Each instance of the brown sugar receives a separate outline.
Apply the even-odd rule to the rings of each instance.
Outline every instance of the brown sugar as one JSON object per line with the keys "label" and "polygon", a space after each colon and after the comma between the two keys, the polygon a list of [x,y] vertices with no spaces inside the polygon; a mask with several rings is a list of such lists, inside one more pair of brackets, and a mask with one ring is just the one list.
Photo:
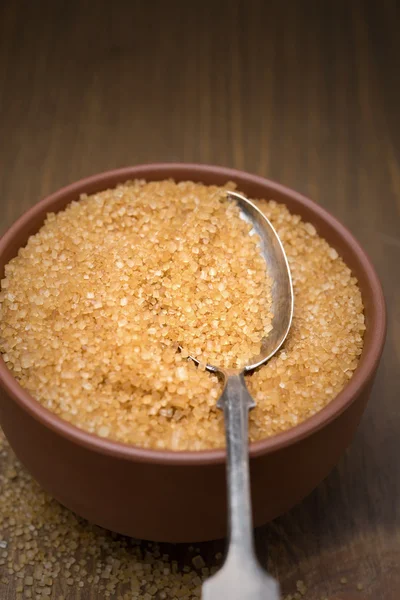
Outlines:
{"label": "brown sugar", "polygon": [[[224,366],[243,365],[259,351],[261,339],[271,330],[271,284],[255,235],[249,235],[249,225],[241,219],[237,206],[224,197],[233,184],[220,187],[191,183],[134,181],[73,202],[60,214],[49,214],[42,228],[6,267],[1,294],[0,348],[7,365],[19,382],[44,406],[77,426],[101,436],[146,447],[196,450],[224,446],[222,415],[215,406],[222,387],[216,377],[185,358],[191,353],[202,362]],[[315,228],[273,201],[255,201],[275,227],[285,247],[291,269],[295,295],[295,313],[290,334],[282,350],[247,381],[258,407],[251,412],[249,433],[252,441],[265,438],[299,423],[325,406],[344,387],[357,365],[365,327],[361,295],[356,280],[337,252],[318,236]]]}

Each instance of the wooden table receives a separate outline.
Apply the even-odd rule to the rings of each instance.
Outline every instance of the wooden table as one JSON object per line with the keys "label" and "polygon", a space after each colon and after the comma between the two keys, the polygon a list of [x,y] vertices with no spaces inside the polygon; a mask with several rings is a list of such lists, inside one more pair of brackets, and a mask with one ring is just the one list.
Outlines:
{"label": "wooden table", "polygon": [[[293,590],[297,579],[308,585],[307,600],[348,596],[344,592],[366,599],[394,600],[400,597],[400,422],[399,381],[400,332],[399,275],[400,253],[400,50],[398,41],[399,5],[394,1],[282,2],[242,1],[167,2],[47,1],[3,1],[0,6],[0,191],[2,231],[39,198],[74,180],[106,169],[150,161],[195,161],[221,164],[251,171],[288,184],[322,204],[348,225],[369,252],[383,282],[389,311],[388,341],[370,404],[351,448],[325,482],[298,507],[257,532],[258,553],[265,558],[268,544],[270,569],[279,577],[287,594]],[[0,597],[15,599],[13,580]],[[67,599],[85,598],[72,588]],[[364,592],[354,592],[358,581],[364,585]]]}

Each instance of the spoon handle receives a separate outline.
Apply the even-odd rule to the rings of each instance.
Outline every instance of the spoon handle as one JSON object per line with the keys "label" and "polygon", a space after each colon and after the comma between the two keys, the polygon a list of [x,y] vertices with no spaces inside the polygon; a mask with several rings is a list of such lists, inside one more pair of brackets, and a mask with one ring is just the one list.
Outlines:
{"label": "spoon handle", "polygon": [[217,404],[218,408],[223,409],[225,426],[227,457],[227,482],[229,538],[229,551],[246,555],[254,552],[249,469],[248,442],[248,416],[249,410],[255,407],[255,403],[248,391],[242,374],[227,375],[223,392]]}
{"label": "spoon handle", "polygon": [[260,566],[255,554],[252,520],[248,447],[248,412],[255,404],[247,389],[243,373],[227,375],[224,390],[217,405],[224,413],[227,453],[227,483],[229,540],[225,563],[216,574],[205,582],[202,596],[203,600],[220,600],[224,597],[234,600],[278,600],[279,596],[278,585]]}

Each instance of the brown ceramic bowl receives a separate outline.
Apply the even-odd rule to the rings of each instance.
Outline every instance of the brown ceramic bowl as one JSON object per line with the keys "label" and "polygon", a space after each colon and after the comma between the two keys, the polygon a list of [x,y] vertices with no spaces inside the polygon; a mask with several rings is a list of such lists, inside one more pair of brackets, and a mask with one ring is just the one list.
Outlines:
{"label": "brown ceramic bowl", "polygon": [[[2,392],[0,407],[1,425],[17,456],[43,487],[64,505],[90,521],[109,529],[138,538],[174,542],[202,541],[223,537],[226,531],[225,450],[186,452],[148,450],[102,439],[79,429],[52,414],[22,389],[1,359],[0,364],[0,381]],[[251,475],[255,525],[263,524],[288,510],[313,490],[335,465],[352,439],[367,402],[383,347],[385,334],[385,306],[381,286],[369,259],[349,231],[324,209],[294,191],[260,177],[225,168],[193,164],[150,164],[102,173],[65,187],[32,207],[9,229],[0,242],[0,276],[4,274],[4,266],[41,226],[48,212],[60,210],[82,193],[91,194],[132,178],[191,180],[212,184],[223,184],[228,180],[235,181],[241,191],[255,198],[273,198],[314,225],[319,233],[339,252],[359,280],[365,307],[366,322],[365,345],[358,368],[344,390],[319,413],[297,426],[272,438],[250,445]]]}

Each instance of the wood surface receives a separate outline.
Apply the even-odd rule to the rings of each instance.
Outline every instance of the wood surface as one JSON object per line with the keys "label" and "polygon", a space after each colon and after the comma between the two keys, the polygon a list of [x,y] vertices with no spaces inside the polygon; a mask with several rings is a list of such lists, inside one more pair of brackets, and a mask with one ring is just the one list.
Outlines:
{"label": "wood surface", "polygon": [[[327,207],[353,231],[371,256],[383,283],[389,315],[387,344],[371,400],[352,446],[330,476],[300,506],[256,532],[258,552],[281,582],[286,594],[295,590],[297,579],[306,582],[308,600],[354,597],[369,600],[397,600],[400,596],[400,425],[399,370],[400,346],[400,82],[400,45],[399,40],[400,4],[389,0],[373,1],[232,2],[223,0],[186,2],[176,1],[4,1],[0,2],[0,198],[2,231],[39,198],[81,177],[116,167],[155,161],[181,161],[213,163],[247,170],[287,184]],[[0,599],[14,600],[16,580],[11,577],[7,586],[0,584]],[[99,595],[71,588],[67,600],[101,599]],[[202,544],[203,556],[222,548],[220,544]],[[168,549],[184,556],[185,548]],[[363,591],[355,592],[358,581],[364,585]]]}

